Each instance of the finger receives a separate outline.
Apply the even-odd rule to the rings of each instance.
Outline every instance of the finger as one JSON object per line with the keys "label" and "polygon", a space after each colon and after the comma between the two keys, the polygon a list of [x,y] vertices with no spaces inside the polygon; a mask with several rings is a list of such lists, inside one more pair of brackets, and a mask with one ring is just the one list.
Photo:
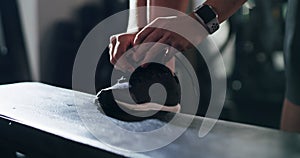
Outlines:
{"label": "finger", "polygon": [[[134,67],[130,64],[132,63],[129,63],[127,59],[126,54],[130,53],[130,51],[124,51],[121,56],[119,56],[117,61],[115,65],[115,68],[124,72],[132,72],[134,71]],[[120,52],[119,54],[121,54]]]}
{"label": "finger", "polygon": [[162,62],[165,63],[169,62],[175,55],[176,54],[179,52],[174,48],[173,47],[169,47],[168,51],[164,54]]}
{"label": "finger", "polygon": [[122,56],[117,62],[115,65],[115,68],[122,71],[123,72],[132,72],[136,69],[129,63],[128,62],[125,57],[124,55],[124,57]]}
{"label": "finger", "polygon": [[[167,40],[170,34],[168,34],[170,33],[160,29],[156,29],[150,34],[149,35],[143,42],[143,43],[154,42],[156,42],[155,43],[159,41],[161,43],[167,44],[168,41]],[[155,44],[149,44],[145,45],[141,45],[137,47],[135,53],[133,55],[133,59],[138,62],[145,58],[146,52]]]}
{"label": "finger", "polygon": [[175,48],[181,52],[185,51],[191,48],[192,46],[190,42],[184,38],[180,36],[177,35],[174,37],[173,38],[177,40],[172,40],[170,43],[173,48]]}
{"label": "finger", "polygon": [[134,71],[133,67],[132,69],[129,67],[125,67],[124,65],[121,67],[117,66],[119,65],[114,65],[114,69],[118,70],[124,73],[128,73],[129,72],[130,73]]}
{"label": "finger", "polygon": [[116,42],[114,46],[113,55],[112,55],[114,60],[116,61],[119,60],[120,57],[124,55],[123,54],[129,49],[130,46],[131,48],[131,44],[130,39],[125,38],[127,39],[125,39],[121,36],[117,36],[116,38]]}
{"label": "finger", "polygon": [[135,37],[133,43],[135,44],[133,45],[138,45],[142,43],[143,43],[144,39],[156,29],[157,28],[151,27],[147,27],[143,28],[140,32],[137,33]]}
{"label": "finger", "polygon": [[[145,52],[150,49],[151,45],[152,44],[148,45],[150,44],[146,45],[141,45],[137,47],[135,52],[132,57],[133,59],[134,60],[138,62],[139,61],[145,57],[143,56],[144,52]],[[155,42],[159,41],[162,37],[163,35],[159,29],[157,29],[150,34],[149,35],[143,42],[144,43]]]}
{"label": "finger", "polygon": [[156,43],[149,43],[147,44],[143,44],[137,47],[134,53],[133,55],[132,53],[132,58],[135,62],[139,62],[143,59],[144,59],[145,56],[147,51]]}
{"label": "finger", "polygon": [[119,60],[120,57],[126,52],[127,48],[127,43],[122,42],[117,39],[117,42],[116,42],[113,54],[113,56],[115,60]]}
{"label": "finger", "polygon": [[152,42],[156,42],[160,40],[163,36],[163,32],[164,34],[163,30],[159,29],[157,29],[155,30],[148,35],[144,40],[143,43]]}
{"label": "finger", "polygon": [[113,65],[114,63],[115,65],[116,61],[114,58],[114,50],[116,43],[116,37],[114,36],[113,35],[110,39],[109,49],[110,61]]}
{"label": "finger", "polygon": [[165,53],[166,51],[166,45],[162,44],[162,42],[167,41],[166,38],[168,37],[165,37],[163,38],[156,43],[145,53],[145,57],[141,63],[143,65],[152,61],[157,57],[159,57],[159,55],[164,55],[161,53]]}

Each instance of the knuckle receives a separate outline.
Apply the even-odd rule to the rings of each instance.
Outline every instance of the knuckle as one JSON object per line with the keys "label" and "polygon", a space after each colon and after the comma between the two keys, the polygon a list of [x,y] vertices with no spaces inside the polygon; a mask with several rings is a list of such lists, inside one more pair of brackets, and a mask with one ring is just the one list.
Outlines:
{"label": "knuckle", "polygon": [[110,58],[110,63],[114,65],[115,63],[115,61],[113,57]]}
{"label": "knuckle", "polygon": [[110,37],[110,41],[111,43],[115,43],[116,39],[116,35],[114,35]]}
{"label": "knuckle", "polygon": [[108,46],[109,50],[110,55],[113,49],[113,44],[111,42]]}
{"label": "knuckle", "polygon": [[166,17],[158,17],[154,20],[158,21],[162,21],[166,20]]}
{"label": "knuckle", "polygon": [[173,34],[169,31],[164,31],[166,36],[170,38],[171,38]]}
{"label": "knuckle", "polygon": [[140,43],[143,36],[143,33],[140,33],[136,35],[135,40],[136,43]]}
{"label": "knuckle", "polygon": [[110,57],[113,57],[114,55],[114,49],[113,45],[109,45],[109,53]]}
{"label": "knuckle", "polygon": [[135,41],[138,42],[139,42],[141,35],[141,33],[138,33],[135,37]]}
{"label": "knuckle", "polygon": [[170,44],[174,42],[174,38],[170,33],[166,33],[166,41],[165,39],[166,43],[168,43]]}
{"label": "knuckle", "polygon": [[112,57],[113,55],[113,50],[111,49],[109,49],[109,56]]}
{"label": "knuckle", "polygon": [[122,34],[118,36],[118,39],[121,40],[125,38],[126,36],[126,34]]}
{"label": "knuckle", "polygon": [[163,18],[161,17],[157,17],[157,19],[156,17],[154,21],[159,22],[160,20],[161,22]]}

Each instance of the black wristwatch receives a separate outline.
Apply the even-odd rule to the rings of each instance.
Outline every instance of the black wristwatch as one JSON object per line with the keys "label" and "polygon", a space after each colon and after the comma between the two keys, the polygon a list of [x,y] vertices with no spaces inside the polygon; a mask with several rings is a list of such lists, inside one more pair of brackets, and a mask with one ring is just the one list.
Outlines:
{"label": "black wristwatch", "polygon": [[219,25],[218,16],[216,12],[215,12],[211,6],[207,5],[203,4],[205,5],[200,5],[199,7],[195,8],[194,13],[194,14],[199,22],[205,27],[207,31],[211,34],[218,30],[219,29]]}

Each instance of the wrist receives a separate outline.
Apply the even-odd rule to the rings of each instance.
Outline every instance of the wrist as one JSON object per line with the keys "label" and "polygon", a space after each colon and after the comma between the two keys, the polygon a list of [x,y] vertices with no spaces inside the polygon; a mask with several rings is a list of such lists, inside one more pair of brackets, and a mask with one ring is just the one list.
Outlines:
{"label": "wrist", "polygon": [[197,16],[193,13],[195,12],[193,12],[188,15],[191,17],[196,21],[202,25],[205,30],[207,30],[207,29],[204,23],[197,18],[199,17],[195,17]]}
{"label": "wrist", "polygon": [[135,34],[141,30],[141,28],[136,27],[134,28],[128,28],[126,32],[128,34]]}

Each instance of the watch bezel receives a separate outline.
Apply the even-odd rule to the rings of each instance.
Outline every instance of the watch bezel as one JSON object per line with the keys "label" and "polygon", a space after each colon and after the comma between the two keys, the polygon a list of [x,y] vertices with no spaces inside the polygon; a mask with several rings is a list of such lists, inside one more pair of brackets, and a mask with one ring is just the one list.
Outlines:
{"label": "watch bezel", "polygon": [[[211,34],[218,30],[219,28],[218,14],[217,14],[211,6],[204,4],[202,4],[194,9],[194,14],[198,20],[207,30],[207,31]],[[210,17],[206,17],[204,16],[206,13],[206,16],[208,11],[210,13],[208,13]],[[203,15],[200,14],[202,13]],[[199,12],[200,11],[202,12]],[[211,16],[212,15],[214,16]]]}

